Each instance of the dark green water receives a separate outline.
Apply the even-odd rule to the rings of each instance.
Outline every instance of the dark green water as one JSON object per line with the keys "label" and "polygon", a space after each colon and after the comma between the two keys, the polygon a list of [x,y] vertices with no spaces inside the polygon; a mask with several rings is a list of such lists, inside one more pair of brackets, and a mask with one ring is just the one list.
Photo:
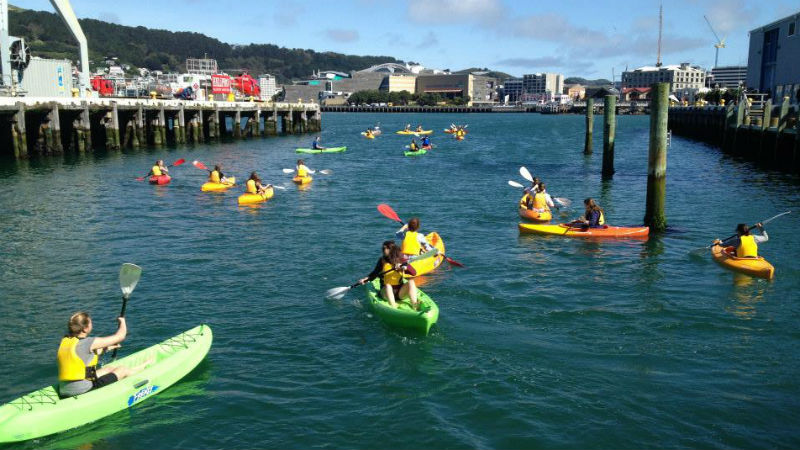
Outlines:
{"label": "dark green water", "polygon": [[[293,166],[295,147],[310,145],[311,136],[274,138],[216,145],[3,163],[0,173],[6,183],[0,195],[0,295],[1,403],[53,382],[56,376],[55,352],[67,318],[77,309],[91,310],[97,333],[111,333],[120,304],[117,275],[121,262],[139,263],[145,271],[130,303],[128,351],[142,348],[205,321],[216,336],[207,360],[185,380],[164,393],[97,423],[15,448],[794,448],[800,446],[800,361],[798,240],[794,231],[800,224],[798,178],[761,171],[700,144],[675,137],[669,150],[667,217],[673,232],[644,241],[597,242],[518,235],[516,205],[520,193],[506,184],[523,164],[544,179],[552,193],[579,202],[588,195],[599,199],[611,224],[641,224],[645,199],[649,117],[618,117],[616,175],[610,183],[600,181],[601,152],[583,157],[583,117],[533,115],[412,115],[325,114],[324,143],[349,146],[347,153],[306,157],[310,167],[333,169],[331,177],[318,176],[310,190],[299,192],[279,169]],[[372,269],[382,241],[391,237],[397,226],[375,211],[377,203],[388,202],[403,216],[419,215],[425,230],[438,230],[450,254],[469,269],[444,268],[429,278],[424,288],[441,306],[441,318],[428,338],[411,337],[387,328],[362,308],[363,291],[355,290],[342,301],[325,301],[324,290],[351,283]],[[220,162],[239,178],[256,168],[265,180],[288,185],[265,206],[239,209],[235,192],[218,195],[199,192],[206,174],[186,164],[173,170],[173,185],[155,187],[132,180],[158,159],[181,159]],[[690,257],[688,251],[730,234],[736,222],[754,222],[786,210],[797,211],[768,225],[771,240],[760,250],[778,268],[774,282],[738,277],[713,263],[709,255]],[[389,133],[409,122],[435,129],[436,150],[421,158],[403,158],[401,149],[410,139]],[[440,130],[454,121],[470,123],[470,133],[462,143],[445,137]],[[371,142],[357,133],[380,120],[386,134]],[[595,148],[601,149],[602,130],[597,128]],[[580,214],[574,207],[564,218]]]}

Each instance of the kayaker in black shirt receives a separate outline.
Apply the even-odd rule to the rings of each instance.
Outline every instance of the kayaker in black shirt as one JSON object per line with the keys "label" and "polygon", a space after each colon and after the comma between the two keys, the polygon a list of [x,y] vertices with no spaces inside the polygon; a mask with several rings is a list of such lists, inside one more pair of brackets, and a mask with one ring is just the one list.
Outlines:
{"label": "kayaker in black shirt", "polygon": [[407,279],[404,284],[403,274],[412,276],[416,276],[416,271],[411,264],[406,264],[400,249],[394,241],[385,241],[382,246],[382,255],[377,262],[375,267],[371,273],[359,281],[359,284],[364,284],[373,280],[383,274],[381,280],[381,297],[389,303],[392,307],[397,308],[397,302],[405,297],[409,298],[414,309],[419,309],[419,305],[416,285],[413,279]]}

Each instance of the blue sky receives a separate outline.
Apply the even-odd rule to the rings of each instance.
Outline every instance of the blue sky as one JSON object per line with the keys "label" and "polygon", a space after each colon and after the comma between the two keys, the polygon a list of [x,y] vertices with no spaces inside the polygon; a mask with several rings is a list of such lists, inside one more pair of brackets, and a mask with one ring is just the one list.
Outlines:
{"label": "blue sky", "polygon": [[[230,43],[270,43],[282,46],[365,55],[387,55],[437,68],[489,67],[516,75],[535,72],[552,71],[591,78],[610,78],[613,66],[618,78],[622,69],[655,64],[659,0],[542,1],[534,0],[345,0],[331,1],[257,0],[253,1],[191,0],[117,2],[105,0],[71,0],[78,17],[95,18],[127,25],[200,32]],[[720,50],[719,65],[747,65],[748,30],[800,11],[797,0],[673,0],[664,2],[664,32],[662,58],[665,64],[688,62],[706,67],[713,67],[715,39],[702,16],[708,16],[717,33],[726,40],[727,48]],[[12,0],[13,4],[25,8],[53,11],[48,0]]]}

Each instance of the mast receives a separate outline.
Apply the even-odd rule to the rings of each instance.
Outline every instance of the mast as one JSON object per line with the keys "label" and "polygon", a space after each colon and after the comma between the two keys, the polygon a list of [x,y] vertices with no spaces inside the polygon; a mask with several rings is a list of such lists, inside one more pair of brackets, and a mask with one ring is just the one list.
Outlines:
{"label": "mast", "polygon": [[661,59],[662,39],[663,17],[663,2],[660,2],[659,15],[659,22],[658,41],[658,45],[657,58],[656,67],[661,67],[662,64]]}

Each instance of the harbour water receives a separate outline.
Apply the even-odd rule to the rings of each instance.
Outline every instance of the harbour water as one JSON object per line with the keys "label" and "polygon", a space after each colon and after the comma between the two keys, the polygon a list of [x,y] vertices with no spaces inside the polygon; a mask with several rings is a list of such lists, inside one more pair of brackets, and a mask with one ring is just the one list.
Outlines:
{"label": "harbour water", "polygon": [[[280,170],[294,166],[296,147],[309,147],[311,136],[291,136],[157,150],[153,149],[2,162],[0,173],[6,185],[0,194],[0,314],[4,326],[0,328],[0,403],[55,381],[55,351],[70,313],[87,308],[94,316],[96,333],[113,333],[121,301],[116,275],[122,262],[135,262],[144,273],[128,305],[129,336],[122,354],[148,346],[202,322],[210,325],[216,338],[206,361],[176,386],[112,417],[75,430],[12,447],[25,448],[792,448],[800,446],[800,337],[799,326],[800,243],[792,231],[800,225],[799,178],[765,171],[707,146],[675,136],[669,149],[666,212],[671,232],[642,241],[589,241],[518,235],[516,205],[521,193],[507,185],[522,164],[544,180],[553,195],[572,199],[576,205],[555,215],[564,220],[579,216],[582,198],[596,197],[613,225],[640,224],[644,215],[649,117],[618,116],[615,177],[602,182],[602,128],[595,128],[595,154],[583,156],[583,117],[528,114],[325,114],[323,119],[323,144],[349,146],[346,153],[305,157],[311,169],[332,169],[332,175],[317,175],[310,189],[299,191]],[[324,300],[324,290],[352,283],[373,268],[382,240],[390,239],[398,226],[376,212],[378,203],[388,203],[403,217],[419,216],[424,230],[440,232],[449,256],[467,265],[466,270],[444,266],[421,286],[441,307],[439,322],[425,338],[388,329],[363,308],[364,290],[356,289],[341,301]],[[690,256],[690,250],[731,234],[737,222],[752,223],[787,210],[796,211],[767,225],[770,238],[760,252],[777,267],[773,282],[738,276],[712,263],[710,255]],[[170,162],[180,158],[223,164],[225,173],[244,180],[251,170],[286,189],[260,207],[237,207],[236,193],[200,193],[206,173],[185,164],[172,170],[173,184],[159,188],[136,181],[158,158]],[[422,121],[438,148],[420,158],[403,158],[402,147],[411,140],[392,131]],[[467,139],[459,143],[440,132],[452,122],[469,123]],[[380,121],[385,134],[370,142],[358,133]]]}

